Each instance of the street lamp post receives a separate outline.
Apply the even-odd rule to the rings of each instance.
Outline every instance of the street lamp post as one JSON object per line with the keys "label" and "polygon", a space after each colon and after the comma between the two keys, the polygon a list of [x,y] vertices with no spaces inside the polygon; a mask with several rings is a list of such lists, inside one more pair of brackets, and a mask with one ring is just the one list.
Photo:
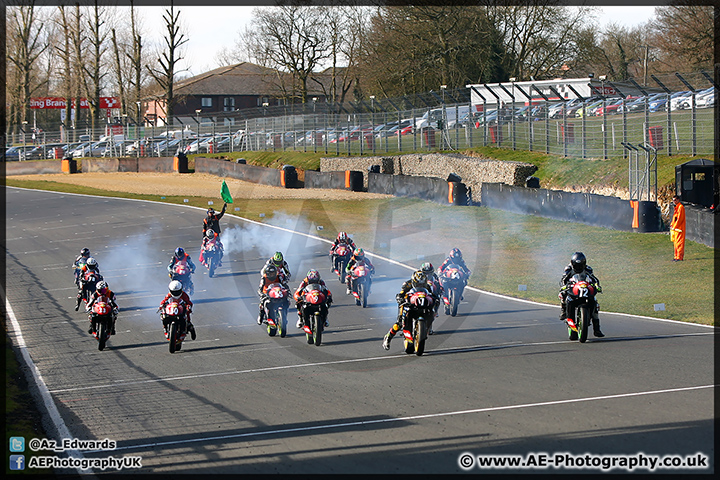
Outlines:
{"label": "street lamp post", "polygon": [[200,133],[200,117],[201,109],[197,109],[195,110],[196,116],[196,121],[198,125],[198,136]]}

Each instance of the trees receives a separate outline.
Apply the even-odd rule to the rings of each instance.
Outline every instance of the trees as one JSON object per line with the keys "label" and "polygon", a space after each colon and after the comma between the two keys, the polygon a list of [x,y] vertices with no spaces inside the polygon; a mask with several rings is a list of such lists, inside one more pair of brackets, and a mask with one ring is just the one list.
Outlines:
{"label": "trees", "polygon": [[41,54],[48,48],[48,44],[43,41],[43,24],[38,21],[34,0],[29,5],[20,7],[10,10],[7,20],[9,37],[12,40],[8,42],[7,58],[14,68],[12,72],[15,86],[13,94],[16,98],[17,109],[15,117],[18,123],[28,121],[27,112],[32,95],[46,79],[41,79],[32,74],[37,70],[37,61]]}
{"label": "trees", "polygon": [[713,17],[714,7],[710,5],[703,5],[696,1],[686,0],[677,2],[670,6],[655,7],[655,19],[651,23],[653,33],[648,44],[657,48],[656,55],[658,62],[658,70],[664,72],[687,71],[696,71],[700,69],[712,70],[713,64],[714,46],[717,40],[714,36],[714,21]]}
{"label": "trees", "polygon": [[173,115],[174,104],[176,100],[174,96],[174,84],[177,64],[183,57],[180,56],[180,47],[188,41],[181,29],[179,19],[180,11],[175,12],[172,0],[170,6],[165,12],[163,16],[167,32],[163,40],[165,48],[159,51],[159,56],[156,61],[160,68],[153,68],[146,64],[146,69],[162,89],[164,93],[164,98],[166,105],[166,116],[169,120]]}

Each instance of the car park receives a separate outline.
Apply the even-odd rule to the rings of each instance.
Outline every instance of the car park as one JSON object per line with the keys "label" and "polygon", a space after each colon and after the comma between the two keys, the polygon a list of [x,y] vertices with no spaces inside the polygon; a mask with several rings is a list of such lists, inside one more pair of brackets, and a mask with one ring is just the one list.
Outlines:
{"label": "car park", "polygon": [[26,154],[31,151],[35,147],[31,145],[21,145],[8,148],[5,153],[5,161],[23,161],[27,159]]}

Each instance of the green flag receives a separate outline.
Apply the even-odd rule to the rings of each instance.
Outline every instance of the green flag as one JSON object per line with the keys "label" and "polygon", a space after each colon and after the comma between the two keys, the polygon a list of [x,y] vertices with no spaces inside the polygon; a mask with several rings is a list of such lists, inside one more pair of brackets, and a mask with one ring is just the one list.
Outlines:
{"label": "green flag", "polygon": [[224,179],[222,184],[221,191],[221,196],[224,202],[227,203],[233,203],[233,200],[230,194],[229,189]]}

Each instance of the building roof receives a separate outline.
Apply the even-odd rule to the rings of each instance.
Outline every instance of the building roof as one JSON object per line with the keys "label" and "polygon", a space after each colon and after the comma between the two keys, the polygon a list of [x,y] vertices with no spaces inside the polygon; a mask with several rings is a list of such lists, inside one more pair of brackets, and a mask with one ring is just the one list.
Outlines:
{"label": "building roof", "polygon": [[[264,67],[248,62],[243,62],[234,65],[224,66],[175,83],[175,95],[181,96],[190,95],[251,95],[255,96],[261,95],[279,96],[285,94],[279,85],[282,78],[288,84],[291,77],[287,74],[274,69]],[[316,91],[311,84],[315,82],[308,82],[309,93]],[[321,77],[327,76],[323,73],[317,75]]]}

